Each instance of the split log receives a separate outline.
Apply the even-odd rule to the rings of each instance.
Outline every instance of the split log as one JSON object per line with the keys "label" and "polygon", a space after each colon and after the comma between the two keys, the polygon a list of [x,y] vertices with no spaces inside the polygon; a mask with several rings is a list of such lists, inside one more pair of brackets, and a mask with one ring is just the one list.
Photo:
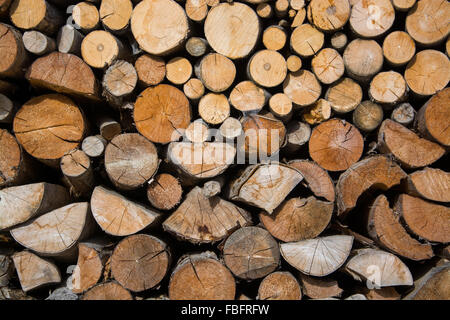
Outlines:
{"label": "split log", "polygon": [[95,185],[94,180],[94,176],[93,171],[89,157],[83,151],[78,149],[75,149],[70,151],[65,155],[61,158],[60,167],[62,172],[64,176],[64,182],[68,187],[71,195],[73,195],[76,197],[90,196],[91,192]]}
{"label": "split log", "polygon": [[201,98],[198,105],[198,110],[199,114],[203,120],[207,123],[212,125],[216,125],[221,124],[224,120],[230,116],[230,106],[228,100],[224,94],[212,93],[208,93]]}
{"label": "split log", "polygon": [[111,271],[114,278],[125,288],[133,292],[140,292],[154,287],[159,284],[167,273],[170,261],[170,254],[169,250],[164,242],[157,238],[146,234],[139,234],[130,236],[120,241],[114,250],[111,259]]}
{"label": "split log", "polygon": [[385,58],[391,65],[396,66],[402,66],[409,62],[413,57],[415,55],[416,49],[414,40],[405,32],[401,31],[395,31],[386,36],[383,42],[383,53]]}
{"label": "split log", "polygon": [[169,298],[172,300],[231,300],[235,298],[236,284],[232,274],[217,258],[215,254],[211,252],[205,252],[200,254],[192,254],[182,257],[175,268],[170,278],[169,289]]}
{"label": "split log", "polygon": [[134,300],[130,292],[117,283],[113,281],[97,285],[89,290],[83,295],[81,300]]}
{"label": "split log", "polygon": [[205,88],[203,84],[199,79],[195,78],[191,78],[184,84],[183,89],[184,94],[191,100],[193,101],[197,101],[203,96],[205,92]]}
{"label": "split log", "polygon": [[256,10],[257,15],[261,18],[264,19],[268,19],[272,17],[273,15],[273,10],[272,6],[268,3],[266,3],[265,2],[257,5]]}
{"label": "split log", "polygon": [[320,277],[328,275],[332,273],[342,266],[349,256],[353,243],[353,237],[344,235],[335,235],[331,236],[323,237],[295,242],[284,243],[280,244],[280,250],[283,257],[290,265],[305,274]]}
{"label": "split log", "polygon": [[12,277],[14,269],[13,263],[9,256],[10,255],[0,254],[0,288],[8,286],[9,282]]}
{"label": "split log", "polygon": [[166,67],[166,76],[167,80],[176,85],[181,85],[188,81],[191,77],[193,70],[192,66],[188,59],[181,57],[175,57],[167,62]]}
{"label": "split log", "polygon": [[196,143],[202,143],[208,140],[209,136],[209,128],[207,124],[200,119],[193,122],[186,128],[185,133],[184,133],[186,138],[191,142]]}
{"label": "split log", "polygon": [[159,212],[147,208],[131,201],[116,192],[103,188],[105,187],[98,186],[93,191],[90,204],[93,216],[103,231],[110,235],[119,236],[127,236],[138,232],[146,228],[158,220]]}
{"label": "split log", "polygon": [[390,71],[386,72],[381,72],[376,75],[372,80],[370,84],[369,91],[369,95],[372,101],[379,103],[387,105],[391,105],[396,104],[404,100],[407,92],[407,88],[406,83],[402,75],[394,71]]}
{"label": "split log", "polygon": [[285,122],[289,121],[292,117],[292,113],[293,109],[292,101],[290,99],[286,94],[282,93],[278,93],[274,95],[269,99],[269,108],[272,114],[273,114],[278,118]]}
{"label": "split log", "polygon": [[343,291],[339,286],[337,281],[329,279],[324,278],[324,279],[312,277],[302,274],[300,276],[301,285],[302,285],[303,294],[313,299],[325,299],[333,297],[339,297],[342,295]]}
{"label": "split log", "polygon": [[285,30],[281,27],[277,25],[273,25],[268,27],[264,30],[262,37],[262,41],[267,50],[272,50],[277,51],[282,49],[285,45],[287,40],[287,35]]}
{"label": "split log", "polygon": [[448,289],[450,284],[450,265],[448,262],[440,266],[435,267],[431,269],[424,275],[418,279],[414,283],[414,290],[404,297],[404,300],[450,300],[450,294]]}
{"label": "split log", "polygon": [[291,26],[291,28],[296,28],[301,25],[302,25],[306,17],[306,12],[305,8],[301,8],[303,9],[298,10],[295,16],[292,21]]}
{"label": "split log", "polygon": [[333,111],[340,114],[349,112],[354,110],[360,103],[363,97],[363,93],[360,85],[356,82],[349,78],[343,78],[343,79],[332,85],[327,89],[325,96],[325,98],[330,104]]}
{"label": "split log", "polygon": [[[32,218],[48,212],[65,205],[69,203],[70,197],[66,189],[58,185],[46,183],[37,183],[35,184],[31,184],[7,188],[0,190],[0,207],[2,214],[0,217],[0,230],[4,230],[25,222]],[[24,199],[24,201],[17,202],[16,199]]]}
{"label": "split log", "polygon": [[417,0],[393,0],[392,3],[396,10],[401,11],[408,11],[415,5],[416,1]]}
{"label": "split log", "polygon": [[81,46],[81,54],[84,61],[91,67],[101,69],[109,66],[117,59],[124,59],[129,53],[127,47],[124,46],[120,40],[107,31],[97,30],[89,33],[83,40]]}
{"label": "split log", "polygon": [[104,75],[102,84],[104,89],[103,94],[106,98],[113,106],[119,107],[124,104],[124,99],[130,96],[136,87],[138,79],[138,75],[136,70],[132,64],[126,61],[122,60],[117,60],[110,66],[109,66]]}
{"label": "split log", "polygon": [[57,267],[51,262],[49,260],[43,259],[28,251],[24,251],[14,254],[12,257],[20,282],[22,290],[26,292],[44,286],[60,283],[61,281],[61,276]]}
{"label": "split log", "polygon": [[287,130],[286,137],[286,150],[290,152],[297,152],[302,146],[306,145],[310,138],[311,130],[310,126],[306,123],[298,121],[293,121],[288,123],[286,129]]}
{"label": "split log", "polygon": [[74,203],[49,212],[45,214],[11,230],[11,234],[18,243],[31,250],[43,256],[51,256],[64,261],[71,261],[76,260],[77,248],[77,243],[89,236],[92,232],[94,226],[89,208],[89,203],[84,202],[80,203]]}
{"label": "split log", "polygon": [[17,30],[11,26],[6,24],[0,23],[0,34],[2,35],[0,38],[0,55],[3,57],[0,62],[0,76],[4,77],[19,78],[23,76],[24,72],[24,68],[28,60],[26,51],[23,42],[22,34]]}
{"label": "split log", "polygon": [[297,54],[301,56],[306,58],[315,55],[322,47],[324,43],[324,34],[309,24],[302,24],[294,29],[291,35],[290,42],[290,46],[293,51]]}
{"label": "split log", "polygon": [[208,11],[208,6],[206,0],[186,0],[185,7],[186,15],[188,16],[190,20],[197,22],[203,22],[207,15]]}
{"label": "split log", "polygon": [[383,122],[379,130],[378,137],[378,148],[380,152],[387,154],[392,154],[401,164],[407,168],[417,168],[426,166],[432,164],[444,155],[445,149],[439,145],[428,140],[421,138],[412,131],[401,125],[389,119],[383,120]]}
{"label": "split log", "polygon": [[294,73],[300,70],[302,66],[302,59],[295,55],[290,55],[286,60],[287,70],[293,73]]}
{"label": "split log", "polygon": [[408,64],[404,73],[404,77],[411,91],[420,96],[427,96],[432,95],[445,88],[450,80],[450,61],[446,55],[441,52],[434,50],[423,50],[416,54],[412,60]]}
{"label": "split log", "polygon": [[395,204],[394,210],[400,215],[410,231],[419,237],[428,241],[445,243],[450,242],[450,208],[404,194],[401,194],[398,198]]}
{"label": "split log", "polygon": [[408,103],[402,103],[394,109],[391,114],[391,120],[393,120],[406,127],[412,124],[415,118],[416,112],[414,108]]}
{"label": "split log", "polygon": [[231,4],[225,2],[211,8],[205,21],[204,28],[205,35],[208,42],[214,51],[231,59],[245,58],[255,48],[261,29],[260,23],[257,15],[253,9],[242,3],[237,2]]}
{"label": "split log", "polygon": [[202,58],[199,63],[195,67],[195,73],[197,77],[201,80],[206,88],[214,92],[222,92],[228,89],[232,84],[235,78],[236,74],[236,68],[232,60],[228,59],[226,56],[216,53],[211,53]]}
{"label": "split log", "polygon": [[242,81],[235,86],[231,92],[229,98],[230,103],[233,107],[242,112],[259,112],[263,108],[267,101],[268,94],[265,90],[258,86],[252,81]]}
{"label": "split log", "polygon": [[305,107],[311,105],[319,99],[322,90],[321,86],[319,82],[313,73],[307,70],[302,69],[296,72],[288,74],[283,84],[283,90],[285,94],[289,97],[296,106],[301,107]]}
{"label": "split log", "polygon": [[450,146],[450,137],[449,130],[450,128],[447,121],[450,115],[450,88],[446,88],[436,94],[425,103],[418,112],[417,117],[417,128],[424,136],[445,146]]}
{"label": "split log", "polygon": [[392,2],[388,0],[369,0],[364,2],[360,1],[356,2],[352,7],[349,23],[352,30],[359,36],[365,38],[372,38],[377,37],[383,34],[392,27],[395,19],[395,11],[392,5]]}
{"label": "split log", "polygon": [[383,108],[379,105],[368,100],[361,102],[353,112],[352,119],[355,126],[362,131],[366,132],[370,132],[376,129],[380,125],[383,120],[384,113],[383,112]]}
{"label": "split log", "polygon": [[151,54],[158,55],[166,55],[173,52],[182,46],[188,35],[189,31],[189,26],[186,14],[182,7],[173,0],[144,0],[134,7],[131,17],[131,30],[134,37],[142,49]]}
{"label": "split log", "polygon": [[450,189],[450,173],[444,171],[439,169],[431,168],[425,168],[422,170],[413,172],[408,177],[404,185],[404,190],[411,195],[424,198],[424,199],[441,202],[450,202],[450,193],[448,192]]}
{"label": "split log", "polygon": [[340,29],[346,24],[350,17],[350,13],[351,13],[349,1],[345,0],[334,0],[330,1],[326,0],[312,0],[308,8],[308,20],[312,23],[319,29],[325,32],[332,32],[336,31]]}
{"label": "split log", "polygon": [[241,201],[265,210],[269,214],[282,203],[285,198],[303,178],[301,174],[298,170],[286,165],[279,163],[272,163],[268,164],[261,164],[249,166],[238,179],[230,184],[230,189],[229,198],[232,200]]}
{"label": "split log", "polygon": [[191,56],[196,57],[200,57],[204,55],[208,50],[208,43],[205,39],[198,37],[191,37],[186,41],[185,48],[186,50]]}
{"label": "split log", "polygon": [[60,30],[57,37],[57,43],[58,51],[64,53],[81,54],[81,44],[83,40],[84,36],[71,25],[64,25]]}
{"label": "split log", "polygon": [[347,74],[354,79],[364,82],[368,81],[381,70],[383,63],[383,51],[379,44],[373,40],[355,39],[347,45],[343,55],[344,64]]}
{"label": "split log", "polygon": [[219,129],[220,135],[224,138],[228,140],[233,140],[239,137],[243,134],[243,131],[241,122],[237,119],[232,117],[228,117],[221,125]]}
{"label": "split log", "polygon": [[147,189],[147,197],[152,206],[158,209],[163,210],[170,210],[177,206],[181,202],[183,191],[180,183],[178,179],[171,175],[166,173],[161,173],[163,174],[159,174],[152,180]]}
{"label": "split log", "polygon": [[344,65],[343,59],[339,53],[335,50],[330,48],[325,48],[318,52],[312,59],[311,63],[312,69],[316,76],[322,83],[326,84],[330,84],[336,81],[343,76],[345,70]]}
{"label": "split log", "polygon": [[314,238],[321,234],[328,225],[331,219],[333,211],[333,203],[318,200],[313,196],[306,198],[294,198],[287,200],[283,203],[270,215],[263,212],[259,214],[259,218],[267,230],[276,238],[282,241],[287,242],[297,241]]}
{"label": "split log", "polygon": [[165,84],[161,84],[154,87],[148,88],[142,92],[136,101],[134,109],[134,118],[137,130],[146,138],[153,142],[165,144],[171,141],[177,140],[181,135],[178,130],[186,128],[191,121],[191,110],[188,99],[180,90],[172,86]]}
{"label": "split log", "polygon": [[142,54],[136,61],[134,65],[138,75],[139,82],[142,86],[146,87],[156,85],[163,81],[165,77],[166,73],[165,63],[162,58],[146,54]]}
{"label": "split log", "polygon": [[372,287],[379,288],[393,286],[411,286],[413,283],[413,279],[410,271],[406,265],[396,256],[390,253],[381,250],[373,249],[359,249],[354,252],[354,256],[349,259],[344,268],[355,280],[364,281]]}
{"label": "split log", "polygon": [[76,27],[86,33],[98,28],[100,20],[100,16],[98,10],[96,6],[88,2],[80,2],[73,6],[72,11],[72,17]]}
{"label": "split log", "polygon": [[342,171],[347,169],[353,164],[359,160],[362,154],[364,144],[363,139],[358,129],[351,124],[340,119],[335,118],[327,121],[319,125],[313,129],[309,143],[309,150],[311,158],[323,168],[330,171]]}
{"label": "split log", "polygon": [[247,71],[248,77],[252,80],[257,84],[264,87],[275,87],[279,85],[283,82],[286,77],[287,73],[287,67],[286,62],[284,58],[279,52],[271,50],[261,50],[254,54],[249,60],[247,67]]}
{"label": "split log", "polygon": [[280,271],[271,273],[262,280],[258,289],[258,300],[301,300],[302,296],[301,288],[296,278],[289,272],[282,272]]}
{"label": "split log", "polygon": [[347,38],[346,34],[341,32],[337,32],[333,34],[330,40],[331,46],[336,50],[340,52],[343,51],[347,44],[348,39]]}
{"label": "split log", "polygon": [[302,112],[302,119],[307,123],[311,125],[318,124],[323,122],[329,119],[331,115],[331,106],[329,102],[324,99],[320,99],[314,103],[310,108],[309,106],[303,114]]}
{"label": "split log", "polygon": [[64,93],[78,97],[94,99],[98,98],[99,92],[99,85],[93,72],[89,66],[80,58],[72,54],[56,52],[50,54],[35,60],[26,73],[26,77],[33,86],[52,90],[60,93]]}
{"label": "split log", "polygon": [[31,53],[37,55],[43,55],[50,52],[55,50],[56,46],[55,41],[51,38],[38,31],[28,31],[23,33],[23,41],[25,49]]}
{"label": "split log", "polygon": [[370,236],[382,247],[396,254],[409,259],[418,261],[432,258],[434,254],[430,244],[423,244],[411,237],[404,228],[393,210],[389,208],[389,203],[387,199],[384,195],[380,195],[375,200],[370,207],[367,222],[367,229]]}
{"label": "split log", "polygon": [[385,156],[379,155],[362,160],[354,164],[340,176],[336,185],[336,189],[338,212],[338,216],[342,217],[356,206],[358,198],[365,192],[371,188],[374,187],[385,191],[400,183],[402,179],[406,178],[406,173],[394,162]]}
{"label": "split log", "polygon": [[106,139],[104,139],[101,135],[97,135],[95,136],[90,136],[85,138],[82,143],[81,148],[85,154],[92,158],[101,157],[104,153],[107,143]]}
{"label": "split log", "polygon": [[245,227],[239,229],[229,236],[225,242],[223,250],[224,261],[226,265],[236,277],[247,280],[252,280],[262,278],[271,273],[278,267],[280,258],[280,253],[277,242],[272,237],[266,230],[256,227]]}
{"label": "split log", "polygon": [[125,32],[128,28],[132,14],[133,6],[132,2],[129,0],[102,0],[99,11],[100,18],[105,29],[117,34],[121,34]]}
{"label": "split log", "polygon": [[218,241],[223,239],[234,230],[243,226],[247,226],[251,224],[251,218],[248,212],[232,203],[224,200],[217,196],[207,198],[203,193],[202,188],[195,186],[187,195],[184,201],[170,217],[164,221],[163,226],[164,230],[174,234],[177,238],[195,243],[209,243]]}

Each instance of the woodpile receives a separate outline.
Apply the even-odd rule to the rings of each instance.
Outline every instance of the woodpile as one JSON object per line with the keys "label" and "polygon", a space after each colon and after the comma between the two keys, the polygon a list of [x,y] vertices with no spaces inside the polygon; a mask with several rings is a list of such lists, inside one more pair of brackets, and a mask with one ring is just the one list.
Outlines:
{"label": "woodpile", "polygon": [[285,300],[326,299],[371,300],[450,299],[450,87],[450,23],[450,2],[439,0],[403,1],[393,0],[85,0],[0,0],[0,299],[45,299],[118,300],[169,299],[173,300],[232,299]]}

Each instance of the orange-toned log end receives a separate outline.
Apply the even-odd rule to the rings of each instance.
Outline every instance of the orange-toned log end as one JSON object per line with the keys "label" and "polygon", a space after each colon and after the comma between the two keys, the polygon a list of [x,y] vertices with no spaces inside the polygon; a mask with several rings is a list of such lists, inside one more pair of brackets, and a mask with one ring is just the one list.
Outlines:
{"label": "orange-toned log end", "polygon": [[215,254],[209,252],[205,252],[200,254],[188,255],[182,258],[173,272],[170,279],[169,288],[169,298],[172,300],[232,300],[235,298],[236,284],[232,274],[222,263],[217,260]]}
{"label": "orange-toned log end", "polygon": [[404,194],[401,194],[397,200],[394,209],[402,218],[410,231],[419,237],[428,241],[445,243],[450,242],[450,208]]}
{"label": "orange-toned log end", "polygon": [[168,270],[170,259],[170,254],[165,243],[155,237],[145,234],[139,234],[130,236],[121,241],[114,250],[111,260],[111,271],[114,278],[124,287],[134,292],[140,292],[154,287],[161,282]]}
{"label": "orange-toned log end", "polygon": [[440,266],[435,267],[430,270],[420,278],[415,281],[414,286],[414,290],[407,295],[403,300],[450,300],[450,263],[447,262]]}
{"label": "orange-toned log end", "polygon": [[14,184],[24,178],[24,174],[22,166],[22,159],[23,155],[20,146],[14,136],[4,129],[0,129],[0,187],[4,187],[9,185]]}
{"label": "orange-toned log end", "polygon": [[333,171],[342,171],[347,169],[353,164],[358,161],[362,154],[364,145],[363,139],[359,131],[352,124],[340,119],[332,119],[314,128],[309,143],[309,150],[311,158],[326,170]]}
{"label": "orange-toned log end", "polygon": [[97,250],[85,244],[81,243],[78,246],[78,258],[77,265],[74,272],[72,276],[72,292],[79,294],[86,291],[95,285],[100,279],[102,275],[103,268],[103,264],[100,256]]}
{"label": "orange-toned log end", "polygon": [[182,196],[183,192],[182,188],[178,179],[171,175],[166,173],[158,174],[149,185],[147,189],[147,195],[148,199],[153,206],[161,210],[168,210],[172,209],[180,203]]}
{"label": "orange-toned log end", "polygon": [[119,284],[113,281],[111,282],[103,283],[98,285],[94,287],[88,291],[82,296],[81,300],[133,300],[133,298],[129,291],[124,288]]}
{"label": "orange-toned log end", "polygon": [[165,84],[161,84],[155,87],[148,88],[142,92],[136,101],[134,109],[134,118],[137,130],[144,136],[152,142],[165,144],[177,139],[181,136],[178,130],[187,128],[191,121],[191,111],[188,100],[182,91],[170,85]]}
{"label": "orange-toned log end", "polygon": [[381,125],[378,135],[378,148],[380,152],[387,154],[392,154],[401,164],[407,168],[417,168],[429,165],[441,158],[445,153],[445,149],[439,145],[428,140],[421,138],[413,132],[400,124],[386,118]]}
{"label": "orange-toned log end", "polygon": [[321,201],[313,197],[304,199],[298,198],[293,198],[286,201],[277,208],[271,216],[266,213],[260,213],[259,218],[269,232],[276,238],[285,242],[297,241],[314,238],[320,234],[328,225],[331,219],[333,208],[333,203]]}
{"label": "orange-toned log end", "polygon": [[450,202],[450,173],[444,171],[439,169],[431,168],[424,168],[423,170],[414,172],[409,175],[405,185],[405,190],[411,195],[434,201],[443,202]]}
{"label": "orange-toned log end", "polygon": [[373,187],[383,190],[387,190],[396,185],[400,184],[401,180],[406,178],[406,174],[397,164],[386,157],[380,155],[361,160],[352,166],[340,176],[336,188],[338,212],[338,216],[345,217],[345,214],[355,207],[358,199],[363,193]]}
{"label": "orange-toned log end", "polygon": [[0,76],[5,77],[12,77],[17,78],[23,76],[24,71],[23,68],[27,60],[27,55],[23,44],[22,37],[21,33],[17,30],[11,26],[6,24],[0,23],[0,34],[2,35],[0,38],[0,55],[2,58],[0,61]]}
{"label": "orange-toned log end", "polygon": [[153,85],[157,85],[164,80],[166,73],[166,66],[164,60],[160,57],[150,55],[146,54],[142,54],[136,61],[134,65],[138,75],[138,79],[140,84],[146,87]]}
{"label": "orange-toned log end", "polygon": [[421,260],[430,259],[434,255],[430,244],[423,244],[411,237],[401,224],[397,215],[389,207],[389,203],[387,199],[384,195],[379,195],[372,204],[369,211],[367,223],[368,234],[381,246],[399,255],[412,260]]}
{"label": "orange-toned log end", "polygon": [[339,286],[337,281],[330,279],[321,279],[301,274],[300,278],[303,290],[303,294],[313,299],[324,299],[334,297],[340,297],[343,291]]}
{"label": "orange-toned log end", "polygon": [[290,272],[285,272],[279,271],[270,274],[263,279],[260,284],[258,291],[258,300],[301,300],[302,296],[301,288],[297,280]]}

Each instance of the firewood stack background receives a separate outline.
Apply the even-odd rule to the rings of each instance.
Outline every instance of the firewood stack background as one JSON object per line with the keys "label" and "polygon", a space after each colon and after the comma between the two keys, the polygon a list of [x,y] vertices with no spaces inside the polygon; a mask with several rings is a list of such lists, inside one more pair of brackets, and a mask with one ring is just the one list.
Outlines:
{"label": "firewood stack background", "polygon": [[0,0],[0,299],[450,299],[450,181],[448,149],[450,145],[450,60],[450,3],[445,0],[278,0],[274,1],[166,0]]}

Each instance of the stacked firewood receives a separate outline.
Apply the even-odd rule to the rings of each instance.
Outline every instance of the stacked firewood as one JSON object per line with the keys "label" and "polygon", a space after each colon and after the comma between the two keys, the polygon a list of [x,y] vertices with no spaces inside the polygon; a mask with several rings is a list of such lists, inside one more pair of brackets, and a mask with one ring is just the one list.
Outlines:
{"label": "stacked firewood", "polygon": [[221,2],[217,0],[0,0],[0,299],[450,299],[450,175],[449,171],[450,121],[449,1],[443,0],[246,0]]}

